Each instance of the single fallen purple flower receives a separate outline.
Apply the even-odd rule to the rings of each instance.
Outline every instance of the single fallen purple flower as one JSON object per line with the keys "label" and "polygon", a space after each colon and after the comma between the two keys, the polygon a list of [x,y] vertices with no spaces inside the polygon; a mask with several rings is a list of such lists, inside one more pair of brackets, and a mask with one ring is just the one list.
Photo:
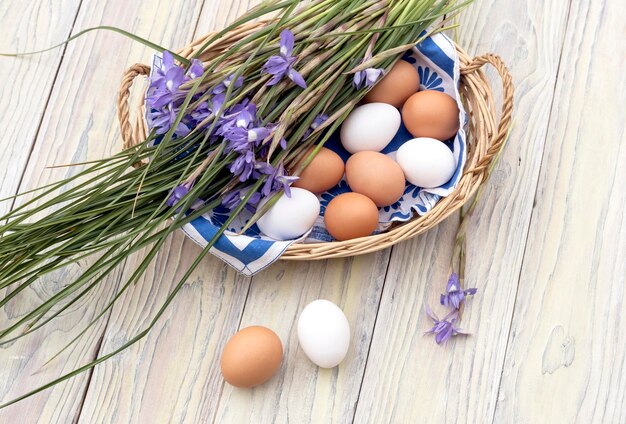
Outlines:
{"label": "single fallen purple flower", "polygon": [[[221,94],[226,92],[229,87],[233,82],[234,75],[230,75],[222,81],[212,90],[213,94]],[[243,84],[244,80],[244,76],[239,76],[235,82],[233,88],[235,89],[240,88]]]}
{"label": "single fallen purple flower", "polygon": [[271,56],[263,66],[263,72],[273,75],[273,78],[265,85],[272,86],[278,83],[286,76],[290,79],[297,85],[306,90],[307,85],[302,75],[292,68],[298,58],[292,55],[295,37],[291,30],[285,29],[280,34],[280,54]]}
{"label": "single fallen purple flower", "polygon": [[440,303],[443,305],[453,309],[459,309],[460,306],[465,299],[466,296],[473,295],[477,292],[477,288],[470,288],[465,290],[461,290],[460,282],[457,273],[452,273],[448,281],[446,289],[446,294],[442,294],[440,297]]}
{"label": "single fallen purple flower", "polygon": [[432,328],[423,334],[434,334],[436,343],[439,344],[443,344],[455,335],[466,335],[470,333],[457,327],[456,324],[458,321],[458,310],[454,310],[452,311],[442,319],[439,319],[430,308],[427,304],[424,311],[433,322],[434,324]]}
{"label": "single fallen purple flower", "polygon": [[384,70],[381,68],[368,68],[364,70],[358,71],[354,74],[353,80],[353,84],[355,88],[360,89],[363,85],[368,88],[372,88],[384,73]]}

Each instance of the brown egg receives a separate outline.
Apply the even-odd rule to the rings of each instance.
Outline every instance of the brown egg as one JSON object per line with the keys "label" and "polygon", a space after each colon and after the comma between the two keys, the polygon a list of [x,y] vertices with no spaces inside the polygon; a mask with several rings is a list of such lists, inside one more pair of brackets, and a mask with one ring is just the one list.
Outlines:
{"label": "brown egg", "polygon": [[418,91],[420,84],[420,79],[417,70],[410,64],[403,60],[399,60],[384,77],[367,94],[364,98],[365,103],[371,103],[378,102],[390,104],[398,108],[412,95]]}
{"label": "brown egg", "polygon": [[346,180],[352,191],[365,195],[373,201],[379,207],[388,206],[398,201],[404,192],[405,186],[405,179],[404,174],[400,166],[392,159],[381,153],[369,151],[362,151],[351,156],[346,163]]}
{"label": "brown egg", "polygon": [[410,133],[415,137],[428,137],[437,139],[443,141],[447,140],[455,136],[459,129],[459,109],[454,99],[446,94],[435,90],[426,90],[413,94],[404,104],[402,110],[402,119],[404,124]]}
{"label": "brown egg", "polygon": [[280,339],[272,330],[261,326],[251,326],[241,330],[231,337],[223,351],[221,361],[221,372],[228,383],[236,387],[251,387],[259,385],[270,379],[280,367],[283,351]]}
{"label": "brown egg", "polygon": [[330,201],[325,210],[324,221],[327,229],[334,238],[341,241],[370,235],[376,228],[378,224],[378,209],[372,200],[362,194],[351,192],[338,195]]}
{"label": "brown egg", "polygon": [[[321,193],[326,191],[338,184],[343,176],[344,172],[344,164],[341,158],[335,152],[323,146],[317,154],[302,172],[299,179],[291,186],[302,188],[315,193]],[[310,148],[304,158],[312,152],[314,148]]]}

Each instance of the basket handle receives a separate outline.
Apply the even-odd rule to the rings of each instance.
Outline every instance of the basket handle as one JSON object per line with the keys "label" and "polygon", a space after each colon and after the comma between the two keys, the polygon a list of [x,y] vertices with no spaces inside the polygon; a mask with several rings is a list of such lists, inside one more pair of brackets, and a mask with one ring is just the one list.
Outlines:
{"label": "basket handle", "polygon": [[121,135],[123,143],[123,148],[127,149],[136,145],[139,140],[135,140],[134,138],[137,133],[130,122],[129,102],[130,92],[136,77],[148,75],[151,71],[149,66],[137,63],[128,68],[122,79],[118,95],[117,112]]}
{"label": "basket handle", "polygon": [[[503,61],[498,55],[488,53],[483,55],[475,57],[461,68],[461,74],[463,75],[479,71],[485,64],[490,64],[495,68],[502,80],[503,94],[503,101],[497,131],[492,137],[488,148],[484,156],[478,162],[476,166],[466,172],[481,173],[489,167],[492,159],[501,149],[508,135],[511,123],[514,100],[514,87],[511,74]],[[493,116],[494,122],[498,121],[497,116]]]}

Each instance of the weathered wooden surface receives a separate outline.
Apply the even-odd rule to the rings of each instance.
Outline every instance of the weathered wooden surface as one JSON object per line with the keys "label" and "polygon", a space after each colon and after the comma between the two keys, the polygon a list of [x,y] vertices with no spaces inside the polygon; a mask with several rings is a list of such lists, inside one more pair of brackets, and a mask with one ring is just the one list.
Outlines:
{"label": "weathered wooden surface", "polygon": [[[543,149],[548,129],[548,117],[553,106],[553,90],[561,53],[563,37],[570,5],[566,0],[551,2],[538,1],[512,2],[481,0],[476,2],[461,15],[459,41],[472,55],[490,51],[498,52],[509,65],[516,84],[515,124],[509,144],[495,170],[469,226],[466,286],[479,288],[478,296],[470,300],[463,316],[462,326],[475,334],[469,338],[452,342],[444,349],[422,335],[431,323],[424,313],[424,303],[436,305],[447,278],[456,222],[452,219],[424,237],[394,247],[359,404],[357,408],[357,422],[489,422],[493,417],[517,287]],[[405,407],[417,398],[416,407]],[[445,310],[434,308],[441,318]],[[500,92],[496,80],[493,91]]]}
{"label": "weathered wooden surface", "polygon": [[[626,361],[626,324],[622,310],[626,269],[626,228],[622,211],[626,203],[625,104],[618,93],[626,93],[623,1],[524,1],[477,0],[460,18],[459,41],[472,55],[494,50],[509,64],[517,86],[516,123],[509,144],[470,223],[467,283],[480,289],[463,316],[463,326],[476,334],[441,347],[422,334],[428,327],[423,305],[434,305],[447,277],[449,258],[457,222],[453,217],[424,236],[379,253],[358,258],[306,263],[278,263],[251,279],[240,276],[212,257],[204,261],[146,339],[92,371],[0,412],[0,422],[234,422],[582,422],[623,422],[626,418],[623,366]],[[0,77],[13,83],[0,86],[0,119],[8,136],[0,139],[0,186],[3,197],[65,176],[71,169],[43,170],[48,165],[101,157],[120,148],[114,112],[116,84],[126,65],[150,59],[148,50],[114,34],[99,33],[74,42],[66,49],[22,59],[0,58]],[[120,345],[145,327],[199,249],[180,234],[172,238],[138,284],[129,289],[109,314],[70,350],[43,369],[42,364],[77,333],[102,306],[137,263],[139,256],[107,281],[99,293],[61,316],[55,324],[13,345],[0,347],[0,400],[7,400]],[[254,4],[255,0],[67,1],[4,1],[0,6],[0,51],[43,47],[87,27],[106,23],[123,27],[167,46],[181,46],[197,35],[220,27]],[[223,383],[219,373],[219,357],[224,343],[237,329],[254,323],[274,328],[285,346],[285,360],[276,378],[253,390],[234,389]],[[316,298],[331,299],[346,311],[353,335],[347,360],[336,370],[321,370],[311,364],[298,346],[295,328],[300,309]],[[80,265],[40,283],[24,302],[39,302],[79,271]],[[1,324],[19,318],[28,304],[14,303],[0,314]]]}
{"label": "weathered wooden surface", "polygon": [[626,423],[626,315],[624,311],[626,276],[626,142],[626,101],[626,77],[622,71],[626,65],[626,44],[622,41],[626,31],[623,3],[612,1],[573,2],[566,34],[539,182],[524,263],[522,267],[500,391],[496,417],[499,422],[539,422]]}

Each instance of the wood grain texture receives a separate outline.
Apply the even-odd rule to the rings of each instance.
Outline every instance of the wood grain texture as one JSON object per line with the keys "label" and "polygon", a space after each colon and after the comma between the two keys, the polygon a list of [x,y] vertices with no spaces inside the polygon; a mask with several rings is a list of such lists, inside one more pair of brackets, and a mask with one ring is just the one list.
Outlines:
{"label": "wood grain texture", "polygon": [[[15,194],[22,175],[27,163],[61,60],[63,49],[58,49],[44,54],[20,58],[0,57],[0,102],[0,122],[3,128],[3,136],[0,140],[0,148],[3,153],[0,157],[0,199]],[[31,51],[60,42],[69,36],[80,4],[80,0],[57,1],[49,0],[7,0],[0,3],[0,20],[2,27],[0,34],[0,53],[10,53]],[[12,202],[1,202],[0,207],[0,214],[6,213]]]}
{"label": "wood grain texture", "polygon": [[[230,334],[234,333],[239,323],[249,285],[249,278],[244,278],[216,258],[210,257],[202,262],[157,324],[145,339],[119,355],[98,366],[94,371],[81,416],[80,421],[87,423],[147,422],[154,423],[210,422],[216,409],[222,380],[219,368],[219,355]],[[137,284],[124,294],[113,310],[101,349],[101,354],[114,350],[144,328],[191,263],[200,252],[200,248],[178,233],[163,246],[162,252]],[[127,267],[126,279],[132,271],[132,267]]]}
{"label": "wood grain texture", "polygon": [[[546,134],[553,90],[569,8],[568,1],[545,2],[541,1],[511,2],[485,0],[476,2],[461,15],[459,43],[474,54],[497,51],[510,67],[516,86],[515,127],[502,157],[469,224],[466,287],[478,287],[478,293],[464,313],[462,326],[475,334],[464,340],[454,340],[445,347],[437,346],[433,340],[422,335],[432,324],[424,312],[424,302],[436,306],[447,281],[453,236],[457,223],[452,219],[422,237],[394,247],[355,419],[356,422],[490,422],[493,416],[518,280]],[[440,317],[445,314],[444,308],[434,308]],[[498,79],[493,79],[494,91],[498,92]]]}
{"label": "wood grain texture", "polygon": [[[120,148],[119,136],[115,114],[115,94],[120,75],[133,59],[147,59],[149,55],[147,49],[111,33],[100,32],[77,40],[68,46],[20,189],[25,190],[73,175],[80,167],[48,169],[49,165],[65,164],[109,156]],[[70,371],[94,358],[106,323],[106,318],[102,319],[69,351],[42,369],[42,365],[77,334],[105,305],[119,281],[119,272],[113,272],[89,297],[61,315],[48,326],[17,343],[4,348],[2,354],[9,366],[3,367],[2,400],[7,401]],[[191,37],[177,31],[177,22],[181,25],[193,25],[199,14],[201,2],[128,2],[120,0],[101,1],[83,0],[74,31],[102,24],[114,24],[147,36],[160,43],[178,45],[189,41]],[[20,417],[21,422],[68,422],[73,420],[79,413],[89,375],[86,373],[56,387],[1,411],[0,421],[11,421],[11,417]],[[2,324],[21,317],[27,311],[61,289],[87,267],[88,263],[84,262],[46,277],[11,302],[3,311]],[[179,6],[166,15],[162,13],[163,8]],[[23,126],[38,125],[25,119]],[[11,59],[15,61],[26,61],[30,59]],[[53,41],[66,38],[64,34]]]}
{"label": "wood grain texture", "polygon": [[[0,142],[0,197],[12,196],[16,192],[25,168],[61,62],[63,49],[39,55],[21,58],[0,57],[0,123],[4,129]],[[2,26],[0,33],[0,51],[5,53],[31,51],[56,43],[69,37],[81,1],[56,2],[41,0],[24,1],[5,1],[0,4],[0,19]],[[64,314],[66,321],[61,321],[50,329],[50,333],[38,333],[33,337],[8,344],[0,347],[0,399],[8,400],[48,381],[51,375],[72,369],[61,364],[42,369],[42,365],[60,348],[53,340],[61,334],[71,334],[74,324],[84,313],[77,308],[71,308]],[[14,422],[33,423],[45,417],[54,421],[67,419],[75,415],[80,406],[85,380],[81,380],[0,412],[0,422]],[[12,302],[0,311],[0,328],[4,329],[27,312],[26,306],[41,302],[41,296],[54,294],[73,273],[61,271],[38,283],[36,291],[32,291],[19,302]],[[77,346],[68,352],[71,357],[94,356],[95,350],[86,346]],[[4,214],[10,208],[12,201],[0,202],[0,213]],[[90,296],[95,308],[99,305],[98,299]],[[0,290],[3,296],[7,291]],[[52,402],[46,403],[48,397]]]}
{"label": "wood grain texture", "polygon": [[[224,386],[215,423],[243,423],[247,422],[282,423],[346,423],[352,420],[370,344],[389,256],[389,249],[379,252],[353,258],[298,263],[287,261],[277,263],[253,278],[240,328],[255,325],[267,326],[277,333],[283,343],[284,357],[281,369],[270,381],[251,390],[236,389],[228,385]],[[332,369],[321,369],[308,360],[298,343],[297,334],[297,322],[301,311],[307,304],[316,299],[327,299],[338,305],[345,313],[351,326],[351,344],[346,358],[339,367]]]}
{"label": "wood grain texture", "polygon": [[624,213],[626,202],[626,103],[623,95],[626,91],[626,46],[622,41],[626,33],[623,1],[573,1],[564,46],[548,140],[546,144],[527,250],[523,265],[496,415],[496,422],[626,423],[626,317],[624,311],[626,276],[626,219]]}

